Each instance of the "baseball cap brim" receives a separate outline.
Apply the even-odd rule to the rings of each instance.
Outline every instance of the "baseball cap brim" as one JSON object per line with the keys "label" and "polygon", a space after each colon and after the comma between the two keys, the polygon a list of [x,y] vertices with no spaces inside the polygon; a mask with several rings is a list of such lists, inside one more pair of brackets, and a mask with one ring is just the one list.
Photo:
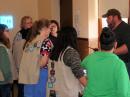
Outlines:
{"label": "baseball cap brim", "polygon": [[113,16],[118,15],[116,16],[121,16],[120,12],[116,9],[110,9],[107,11],[108,12],[101,16],[103,17],[107,17],[111,15]]}
{"label": "baseball cap brim", "polygon": [[103,14],[102,17],[104,18],[108,17],[108,16],[107,12],[106,14]]}

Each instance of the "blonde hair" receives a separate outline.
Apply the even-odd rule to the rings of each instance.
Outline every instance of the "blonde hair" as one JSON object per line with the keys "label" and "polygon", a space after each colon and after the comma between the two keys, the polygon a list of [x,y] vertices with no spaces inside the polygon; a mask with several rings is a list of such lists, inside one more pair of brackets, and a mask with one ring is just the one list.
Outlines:
{"label": "blonde hair", "polygon": [[23,28],[25,23],[27,19],[31,19],[32,21],[32,17],[28,16],[23,16],[21,19],[21,28]]}

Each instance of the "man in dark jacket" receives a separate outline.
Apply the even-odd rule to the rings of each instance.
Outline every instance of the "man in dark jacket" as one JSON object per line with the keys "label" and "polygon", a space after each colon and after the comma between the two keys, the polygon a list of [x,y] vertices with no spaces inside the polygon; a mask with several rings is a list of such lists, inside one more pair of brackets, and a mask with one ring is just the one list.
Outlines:
{"label": "man in dark jacket", "polygon": [[129,74],[129,78],[130,76],[130,25],[129,25],[123,21],[122,21],[121,17],[121,13],[116,9],[109,9],[106,14],[105,14],[102,16],[107,18],[108,27],[115,33],[117,42],[118,43],[117,47],[114,52],[116,54],[126,63],[127,70]]}

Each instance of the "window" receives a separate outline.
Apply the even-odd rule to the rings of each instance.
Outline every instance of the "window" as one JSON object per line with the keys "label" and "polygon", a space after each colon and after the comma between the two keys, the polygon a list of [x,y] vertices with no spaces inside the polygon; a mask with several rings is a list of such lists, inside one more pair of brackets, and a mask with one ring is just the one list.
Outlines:
{"label": "window", "polygon": [[0,24],[4,24],[8,26],[9,29],[12,29],[13,27],[13,16],[9,15],[0,15]]}
{"label": "window", "polygon": [[[102,18],[102,28],[107,27],[108,27],[107,23],[106,18]],[[128,23],[128,18],[122,18],[122,20],[127,23]]]}

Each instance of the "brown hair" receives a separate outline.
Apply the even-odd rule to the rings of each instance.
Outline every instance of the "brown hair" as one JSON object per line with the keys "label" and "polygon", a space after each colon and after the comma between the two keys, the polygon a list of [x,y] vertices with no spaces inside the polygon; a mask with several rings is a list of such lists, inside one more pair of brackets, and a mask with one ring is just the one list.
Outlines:
{"label": "brown hair", "polygon": [[28,35],[27,38],[26,42],[24,46],[25,47],[27,43],[31,42],[34,38],[37,38],[35,37],[41,33],[39,32],[42,28],[47,27],[49,27],[50,23],[49,20],[43,18],[39,20],[34,22],[34,23],[31,30]]}
{"label": "brown hair", "polygon": [[50,20],[50,23],[53,23],[57,25],[58,32],[60,29],[60,27],[57,21],[55,20]]}
{"label": "brown hair", "polygon": [[6,25],[2,24],[0,24],[0,42],[4,44],[7,48],[10,48],[11,47],[10,42],[10,40],[9,39],[5,37],[4,32],[8,27]]}

